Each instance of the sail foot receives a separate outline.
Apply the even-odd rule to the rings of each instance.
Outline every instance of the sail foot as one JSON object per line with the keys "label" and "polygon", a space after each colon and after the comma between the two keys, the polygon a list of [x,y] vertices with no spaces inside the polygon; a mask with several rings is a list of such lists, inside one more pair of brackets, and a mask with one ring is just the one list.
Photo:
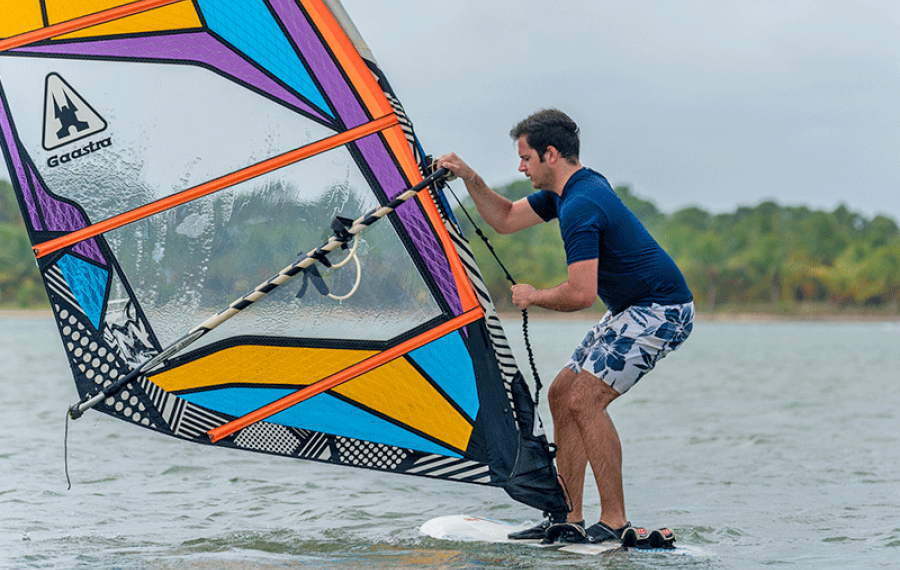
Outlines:
{"label": "sail foot", "polygon": [[535,422],[540,422],[527,386],[519,373],[511,386],[518,413],[519,440],[515,463],[503,489],[515,500],[536,508],[546,513],[566,513],[570,510],[553,461],[555,454],[542,430],[536,429]]}

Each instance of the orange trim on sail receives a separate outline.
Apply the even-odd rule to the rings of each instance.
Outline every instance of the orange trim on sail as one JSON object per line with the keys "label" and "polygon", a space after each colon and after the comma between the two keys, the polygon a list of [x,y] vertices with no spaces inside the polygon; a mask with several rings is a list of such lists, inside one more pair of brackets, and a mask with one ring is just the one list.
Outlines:
{"label": "orange trim on sail", "polygon": [[[434,228],[447,257],[460,297],[463,312],[467,311],[480,305],[469,280],[465,269],[458,255],[451,238],[445,229],[439,212],[430,195],[420,195],[420,202],[431,224]],[[390,149],[398,159],[408,179],[418,182],[422,179],[418,168],[402,127],[398,125],[382,133]]]}
{"label": "orange trim on sail", "polygon": [[124,17],[183,1],[181,0],[140,0],[132,3],[68,21],[55,24],[9,38],[0,41],[0,52],[5,51],[58,36],[75,32]]}
{"label": "orange trim on sail", "polygon": [[482,318],[484,313],[478,307],[418,336],[393,347],[327,378],[321,380],[239,418],[207,432],[212,442],[216,442],[248,426],[268,418],[291,407],[370,371]]}
{"label": "orange trim on sail", "polygon": [[417,184],[422,178],[419,169],[407,138],[401,126],[396,127],[385,131],[383,135],[389,147],[397,158],[403,171],[412,184]]}
{"label": "orange trim on sail", "polygon": [[437,229],[436,233],[440,240],[445,251],[458,290],[463,311],[480,306],[463,264],[458,255],[452,240],[444,227],[443,221],[430,195],[420,201],[430,221]]}
{"label": "orange trim on sail", "polygon": [[380,131],[397,123],[397,117],[392,114],[361,126],[294,150],[157,201],[91,225],[58,238],[44,242],[33,247],[36,257],[39,258],[87,239],[183,204],[190,201],[273,171]]}
{"label": "orange trim on sail", "polygon": [[365,106],[374,117],[394,112],[373,75],[340,25],[335,19],[328,8],[319,0],[301,0],[302,4],[306,9],[318,31],[322,34],[323,39],[337,59],[342,69],[362,99]]}

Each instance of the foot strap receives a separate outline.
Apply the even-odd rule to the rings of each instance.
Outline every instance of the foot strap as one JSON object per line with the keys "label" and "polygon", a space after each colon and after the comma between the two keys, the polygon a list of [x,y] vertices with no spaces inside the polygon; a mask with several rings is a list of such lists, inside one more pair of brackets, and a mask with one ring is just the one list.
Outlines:
{"label": "foot strap", "polygon": [[663,528],[650,531],[642,527],[630,527],[623,532],[622,541],[623,546],[632,548],[643,549],[674,549],[675,537],[674,532],[668,528]]}
{"label": "foot strap", "polygon": [[561,522],[549,525],[541,544],[551,544],[555,542],[566,543],[575,543],[584,542],[586,539],[585,529],[582,523]]}

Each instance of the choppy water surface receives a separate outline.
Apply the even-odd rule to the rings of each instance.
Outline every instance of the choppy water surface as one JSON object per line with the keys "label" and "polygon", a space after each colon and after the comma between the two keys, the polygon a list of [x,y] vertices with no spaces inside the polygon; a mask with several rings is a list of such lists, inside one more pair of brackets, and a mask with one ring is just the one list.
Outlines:
{"label": "choppy water surface", "polygon": [[[69,454],[73,488],[67,492],[63,468],[64,411],[76,398],[54,325],[49,319],[0,317],[0,530],[0,568],[149,568],[153,569],[324,568],[896,568],[900,554],[900,323],[700,323],[689,341],[610,409],[623,441],[628,515],[636,525],[673,527],[681,541],[711,552],[709,559],[635,554],[588,558],[511,546],[441,542],[420,537],[416,528],[433,516],[465,512],[515,521],[539,519],[539,513],[510,501],[501,490],[340,468],[188,444],[117,422],[93,412],[70,425]],[[584,321],[536,321],[531,326],[541,372],[547,384],[591,323]],[[599,513],[597,494],[588,492],[587,512]],[[517,322],[506,325],[517,346],[521,345]],[[542,402],[545,423],[551,419]]]}

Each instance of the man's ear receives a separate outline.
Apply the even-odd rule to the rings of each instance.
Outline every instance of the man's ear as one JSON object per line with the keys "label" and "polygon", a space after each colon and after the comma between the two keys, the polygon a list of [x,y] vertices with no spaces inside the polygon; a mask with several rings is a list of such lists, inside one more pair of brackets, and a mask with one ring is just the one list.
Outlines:
{"label": "man's ear", "polygon": [[560,157],[558,149],[552,145],[548,145],[547,149],[544,154],[544,158],[548,163],[552,164],[556,162]]}

